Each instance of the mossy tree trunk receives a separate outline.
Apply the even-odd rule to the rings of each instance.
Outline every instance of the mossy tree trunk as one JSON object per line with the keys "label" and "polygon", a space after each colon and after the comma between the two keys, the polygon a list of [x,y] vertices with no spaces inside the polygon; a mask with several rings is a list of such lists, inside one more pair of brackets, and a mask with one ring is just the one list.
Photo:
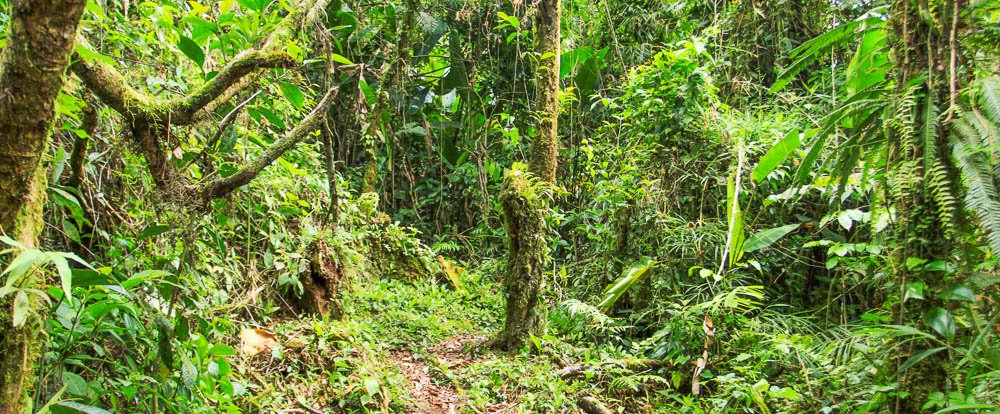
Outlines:
{"label": "mossy tree trunk", "polygon": [[[902,287],[911,282],[921,282],[932,290],[942,289],[947,282],[942,272],[911,270],[906,264],[911,257],[930,261],[947,260],[955,248],[952,235],[961,214],[950,200],[958,193],[956,169],[952,162],[948,142],[948,117],[943,115],[956,102],[957,92],[968,77],[956,39],[961,38],[964,27],[959,14],[965,3],[961,0],[932,0],[930,12],[927,4],[918,5],[902,0],[893,2],[889,22],[896,65],[894,73],[899,97],[913,93],[916,105],[899,109],[897,118],[910,119],[912,130],[896,127],[890,127],[890,153],[888,179],[890,201],[896,210],[895,235],[897,246],[892,255],[897,283]],[[910,394],[896,400],[895,413],[924,413],[923,406],[932,392],[941,391],[947,395],[949,386],[948,355],[944,352],[937,352],[899,374],[899,389]],[[930,296],[922,300],[901,300],[896,310],[896,323],[932,332],[924,321],[933,316],[932,310],[944,310],[949,306],[939,298]],[[896,361],[898,365],[918,352],[938,346],[930,342],[908,341],[900,345]]]}
{"label": "mossy tree trunk", "polygon": [[548,260],[545,213],[548,209],[543,198],[536,192],[534,177],[518,170],[512,170],[507,176],[501,198],[501,202],[505,218],[505,228],[507,232],[508,255],[507,277],[505,281],[506,308],[504,329],[496,343],[497,348],[508,351],[515,351],[523,347],[529,336],[539,334],[543,328],[544,316],[539,306],[544,267]]}
{"label": "mossy tree trunk", "polygon": [[538,123],[532,143],[530,158],[531,171],[542,180],[554,184],[556,177],[559,142],[557,130],[560,104],[560,86],[559,82],[560,62],[560,40],[561,0],[540,0],[537,7],[534,30],[537,39],[536,52],[545,58],[540,60],[535,72],[536,80],[536,99]]}
{"label": "mossy tree trunk", "polygon": [[[543,329],[544,316],[540,308],[543,273],[548,259],[545,215],[548,210],[547,204],[537,185],[550,186],[555,185],[559,142],[557,131],[560,87],[559,81],[560,30],[561,0],[539,0],[535,18],[536,51],[541,57],[536,72],[537,127],[532,141],[529,161],[531,176],[515,169],[508,173],[501,197],[508,239],[508,272],[505,282],[506,304],[506,317],[504,329],[496,343],[498,348],[509,351],[520,349],[531,335],[540,333]],[[542,183],[534,182],[537,177]]]}
{"label": "mossy tree trunk", "polygon": [[[0,231],[28,246],[35,246],[42,227],[42,212],[47,184],[41,161],[46,150],[55,115],[55,101],[64,82],[64,76],[74,44],[77,29],[85,4],[85,0],[13,0],[11,6],[12,13],[4,49],[0,58]],[[23,326],[14,328],[12,320],[10,296],[0,300],[0,408],[0,414],[21,413],[34,386],[35,360],[39,354],[41,321],[31,317]],[[35,280],[27,282],[37,284],[42,282]]]}

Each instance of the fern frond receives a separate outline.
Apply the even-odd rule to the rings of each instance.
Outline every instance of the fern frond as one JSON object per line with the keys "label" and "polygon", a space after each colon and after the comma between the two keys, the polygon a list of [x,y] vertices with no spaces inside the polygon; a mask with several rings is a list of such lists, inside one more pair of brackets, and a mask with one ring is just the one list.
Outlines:
{"label": "fern frond", "polygon": [[927,187],[934,204],[939,221],[943,225],[946,235],[954,231],[954,219],[957,202],[952,190],[954,185],[949,174],[949,169],[942,158],[939,150],[938,139],[938,109],[934,102],[933,94],[927,94],[924,101],[922,117],[923,121],[921,134],[923,151],[923,168],[926,175]]}
{"label": "fern frond", "polygon": [[1000,255],[1000,191],[997,178],[1000,177],[999,152],[997,136],[1000,127],[1000,77],[991,77],[980,82],[979,107],[962,113],[951,125],[952,133],[951,141],[953,155],[960,170],[966,187],[965,205],[976,213],[985,232],[991,249],[996,255]]}
{"label": "fern frond", "polygon": [[974,154],[970,154],[962,143],[956,142],[953,148],[953,153],[963,174],[967,188],[965,200],[966,205],[976,213],[986,231],[990,246],[994,253],[1000,256],[1000,203],[997,196],[997,191],[989,172],[981,163],[974,160]]}
{"label": "fern frond", "polygon": [[994,124],[1000,124],[1000,77],[995,76],[981,80],[979,105],[981,109]]}
{"label": "fern frond", "polygon": [[[829,136],[835,133],[847,119],[855,120],[853,131],[861,131],[852,134],[842,146],[848,149],[857,145],[866,134],[865,131],[874,124],[878,114],[884,110],[887,104],[882,94],[882,85],[873,85],[856,93],[844,101],[820,122],[820,128],[815,135],[809,151],[802,161],[795,178],[800,182],[804,182],[808,180],[810,172]],[[848,162],[856,162],[860,155],[860,151],[844,151],[839,153],[851,159],[840,157],[836,160],[838,173],[843,173]],[[851,164],[846,170],[848,174],[855,165]],[[841,176],[842,181],[846,180],[845,176]]]}

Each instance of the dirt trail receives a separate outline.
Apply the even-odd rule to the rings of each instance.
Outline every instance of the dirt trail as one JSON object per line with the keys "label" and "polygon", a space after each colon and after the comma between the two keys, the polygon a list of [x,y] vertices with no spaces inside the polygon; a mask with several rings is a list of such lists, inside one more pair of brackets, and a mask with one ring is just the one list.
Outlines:
{"label": "dirt trail", "polygon": [[[430,368],[432,364],[437,365],[450,371],[456,371],[474,362],[478,359],[464,350],[477,346],[483,342],[484,337],[471,335],[458,335],[425,350],[424,354],[418,354],[408,350],[398,350],[391,353],[391,358],[399,369],[401,373],[407,377],[410,383],[408,390],[414,405],[411,412],[415,414],[455,414],[461,412],[466,400],[451,386],[433,378]],[[490,406],[485,412],[492,413],[506,412],[507,406]]]}

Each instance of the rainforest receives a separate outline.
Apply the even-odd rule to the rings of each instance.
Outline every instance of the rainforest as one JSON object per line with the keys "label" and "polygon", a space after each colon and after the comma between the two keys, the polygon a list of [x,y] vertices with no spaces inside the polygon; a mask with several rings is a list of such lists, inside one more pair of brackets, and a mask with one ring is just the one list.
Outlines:
{"label": "rainforest", "polygon": [[0,414],[471,413],[1000,414],[1000,0],[0,0]]}

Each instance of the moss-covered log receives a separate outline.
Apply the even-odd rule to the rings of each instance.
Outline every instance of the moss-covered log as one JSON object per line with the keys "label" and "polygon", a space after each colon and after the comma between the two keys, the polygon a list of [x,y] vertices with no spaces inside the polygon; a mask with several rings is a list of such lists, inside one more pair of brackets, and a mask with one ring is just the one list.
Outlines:
{"label": "moss-covered log", "polygon": [[[46,150],[55,115],[55,102],[64,82],[64,75],[74,43],[79,22],[86,2],[82,0],[16,0],[11,2],[11,17],[6,38],[6,45],[0,58],[0,230],[28,246],[35,246],[42,227],[42,207],[45,199],[46,183],[41,160]],[[0,414],[21,413],[35,383],[34,366],[39,352],[41,320],[30,318],[22,327],[13,327],[10,296],[9,295],[0,301],[0,410]],[[39,284],[39,280],[27,280],[28,285]]]}
{"label": "moss-covered log", "polygon": [[540,305],[543,272],[548,259],[548,248],[546,240],[546,228],[545,213],[549,210],[544,195],[539,192],[538,184],[533,176],[517,169],[508,172],[501,198],[508,240],[508,266],[505,280],[506,308],[506,318],[504,328],[496,342],[496,347],[502,350],[514,351],[523,347],[529,336],[539,334],[543,328],[544,320]]}

